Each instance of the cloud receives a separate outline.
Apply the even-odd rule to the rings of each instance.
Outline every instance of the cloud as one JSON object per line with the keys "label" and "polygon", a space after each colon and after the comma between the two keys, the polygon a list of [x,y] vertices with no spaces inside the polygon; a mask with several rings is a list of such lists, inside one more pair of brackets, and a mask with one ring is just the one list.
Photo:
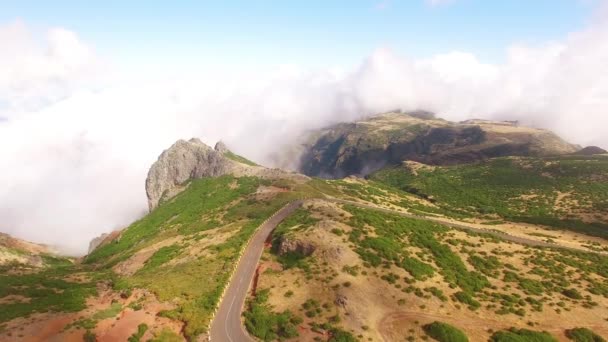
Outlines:
{"label": "cloud", "polygon": [[18,21],[0,29],[0,118],[0,182],[0,230],[30,240],[49,243],[71,253],[83,253],[90,239],[104,232],[125,226],[146,212],[144,183],[148,168],[162,151],[179,138],[200,137],[209,144],[223,138],[236,152],[268,165],[293,165],[293,159],[285,158],[285,149],[296,143],[298,135],[307,130],[396,108],[433,110],[446,119],[459,120],[474,117],[520,120],[525,123],[554,130],[572,142],[608,146],[605,130],[608,124],[608,23],[606,15],[600,15],[591,25],[558,41],[536,46],[515,45],[508,48],[506,63],[498,65],[483,63],[469,52],[453,51],[420,60],[399,56],[386,49],[378,49],[352,70],[312,70],[286,64],[271,72],[252,71],[248,74],[217,71],[172,78],[159,78],[154,82],[104,76],[108,68],[89,45],[81,41],[75,33],[64,29],[50,29],[41,40]]}
{"label": "cloud", "polygon": [[0,53],[0,116],[9,118],[24,113],[42,108],[69,95],[72,90],[82,87],[92,80],[103,74],[105,66],[95,56],[94,51],[80,40],[74,32],[59,28],[49,29],[43,37],[44,45],[38,42],[40,37],[30,32],[23,22],[16,21],[0,27],[0,42],[2,46]]}

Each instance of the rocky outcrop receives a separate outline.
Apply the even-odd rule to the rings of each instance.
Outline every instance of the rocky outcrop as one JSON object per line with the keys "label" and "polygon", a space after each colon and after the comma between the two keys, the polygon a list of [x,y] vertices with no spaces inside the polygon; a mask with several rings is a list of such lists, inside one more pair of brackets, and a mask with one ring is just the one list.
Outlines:
{"label": "rocky outcrop", "polygon": [[161,154],[158,159],[152,166],[149,171],[146,181],[146,192],[148,199],[148,204],[150,211],[156,207],[161,200],[173,197],[183,189],[183,185],[189,180],[206,177],[217,177],[222,175],[231,173],[233,167],[234,161],[223,156],[223,154],[211,148],[198,139],[194,138],[187,141],[183,140],[179,140]]}
{"label": "rocky outcrop", "polygon": [[229,151],[228,147],[221,141],[218,141],[215,146],[214,149],[216,151],[223,154]]}
{"label": "rocky outcrop", "polygon": [[574,154],[579,155],[590,155],[607,154],[608,152],[608,151],[596,146],[588,146],[584,148],[574,153]]}
{"label": "rocky outcrop", "polygon": [[420,111],[412,113],[387,113],[354,123],[344,123],[313,133],[309,142],[305,144],[305,151],[302,155],[300,163],[300,171],[306,175],[330,178],[340,178],[351,175],[367,175],[387,165],[400,165],[405,159],[432,165],[446,165],[475,162],[490,158],[504,156],[538,156],[574,153],[579,147],[566,142],[550,131],[520,126],[516,122],[480,120],[470,120],[457,123],[435,118],[433,114]]}
{"label": "rocky outcrop", "polygon": [[104,233],[99,236],[95,238],[94,238],[90,241],[88,250],[87,254],[89,254],[95,250],[109,235],[108,233]]}
{"label": "rocky outcrop", "polygon": [[280,239],[278,246],[277,251],[279,255],[283,255],[291,253],[295,253],[302,256],[309,256],[313,254],[317,247],[309,241],[298,239],[294,239],[283,235]]}
{"label": "rocky outcrop", "polygon": [[189,180],[210,177],[217,177],[228,174],[238,177],[249,176],[272,179],[288,178],[297,181],[307,181],[308,177],[298,174],[291,173],[277,169],[270,169],[260,166],[243,164],[239,159],[246,160],[232,153],[223,142],[218,142],[213,149],[198,139],[194,138],[187,141],[179,140],[168,149],[162,152],[158,159],[150,168],[146,181],[146,192],[150,212],[161,203],[173,197],[185,189]]}

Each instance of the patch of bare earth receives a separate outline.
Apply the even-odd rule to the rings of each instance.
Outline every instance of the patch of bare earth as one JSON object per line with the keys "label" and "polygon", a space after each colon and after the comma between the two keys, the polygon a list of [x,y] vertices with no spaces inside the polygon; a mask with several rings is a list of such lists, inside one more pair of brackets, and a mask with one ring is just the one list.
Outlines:
{"label": "patch of bare earth", "polygon": [[[87,299],[87,309],[76,313],[37,313],[25,318],[18,318],[5,323],[4,332],[0,334],[0,341],[46,342],[83,341],[84,329],[75,326],[68,328],[69,325],[77,321],[93,317],[96,313],[110,308],[113,303],[119,303],[123,308],[116,316],[97,321],[96,327],[92,331],[96,336],[98,342],[126,341],[132,335],[137,332],[138,326],[143,323],[149,328],[142,340],[148,340],[164,329],[170,329],[179,336],[183,327],[182,323],[158,316],[159,311],[174,309],[174,305],[170,303],[160,303],[153,294],[145,290],[135,289],[127,298],[106,288],[101,287],[97,297]],[[141,307],[136,309],[128,306],[136,302]]]}

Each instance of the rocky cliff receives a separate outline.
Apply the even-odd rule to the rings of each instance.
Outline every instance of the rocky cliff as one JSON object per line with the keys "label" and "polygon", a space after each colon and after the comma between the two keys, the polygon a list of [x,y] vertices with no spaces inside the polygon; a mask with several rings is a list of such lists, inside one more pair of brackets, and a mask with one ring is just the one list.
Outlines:
{"label": "rocky cliff", "polygon": [[149,210],[153,210],[163,198],[168,198],[172,197],[182,189],[184,184],[191,179],[207,177],[215,177],[230,173],[233,165],[232,161],[224,157],[222,153],[214,150],[200,141],[199,139],[194,138],[187,141],[183,140],[179,140],[168,149],[161,153],[158,159],[152,166],[149,171],[146,181],[146,192],[148,199]]}
{"label": "rocky cliff", "polygon": [[566,142],[550,131],[519,126],[517,122],[506,121],[502,122],[483,120],[469,120],[461,122],[451,122],[436,118],[432,113],[424,112],[404,113],[394,112],[380,115],[353,123],[344,123],[313,133],[305,147],[300,163],[300,171],[310,176],[319,176],[329,178],[339,178],[351,175],[366,175],[387,165],[398,165],[405,160],[412,160],[427,164],[446,165],[473,162],[500,156],[540,156],[573,153],[579,148]]}
{"label": "rocky cliff", "polygon": [[158,159],[150,168],[146,181],[146,192],[150,212],[162,202],[173,197],[185,189],[189,180],[210,177],[217,177],[228,174],[239,177],[244,176],[254,176],[264,178],[287,178],[305,180],[306,176],[291,173],[277,169],[271,169],[259,166],[231,152],[224,143],[218,142],[214,149],[205,144],[198,139],[194,138],[187,141],[179,140],[168,149],[162,152]]}

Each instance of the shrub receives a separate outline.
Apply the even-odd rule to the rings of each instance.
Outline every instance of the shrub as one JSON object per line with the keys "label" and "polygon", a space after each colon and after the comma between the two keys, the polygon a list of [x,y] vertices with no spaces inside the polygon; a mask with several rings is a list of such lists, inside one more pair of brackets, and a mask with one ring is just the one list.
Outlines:
{"label": "shrub", "polygon": [[566,336],[570,339],[576,342],[606,342],[606,340],[592,331],[586,328],[573,328],[575,329],[570,329],[566,331]]}
{"label": "shrub", "polygon": [[434,274],[434,270],[432,266],[417,259],[410,257],[405,257],[399,265],[399,266],[406,270],[413,277],[418,280],[423,280],[433,275]]}
{"label": "shrub", "polygon": [[268,288],[258,292],[255,299],[251,302],[250,309],[244,313],[245,321],[245,326],[250,333],[264,341],[272,341],[278,339],[283,339],[297,337],[298,333],[295,326],[302,321],[287,310],[280,313],[272,312],[270,307],[267,303],[269,292]]}
{"label": "shrub", "polygon": [[128,342],[139,342],[145,333],[148,329],[148,326],[144,323],[138,325],[138,329],[137,332],[132,335],[128,338]]}
{"label": "shrub", "polygon": [[462,331],[455,327],[446,323],[435,321],[435,322],[425,325],[422,327],[426,334],[431,337],[440,342],[467,342],[469,341],[466,335]]}
{"label": "shrub", "polygon": [[455,299],[460,302],[468,305],[469,309],[474,310],[478,309],[481,305],[478,301],[473,298],[470,294],[462,291],[454,293],[454,297]]}
{"label": "shrub", "polygon": [[490,339],[490,342],[557,342],[557,340],[547,332],[542,332],[534,331],[526,329],[520,329],[512,328],[508,330],[499,331],[493,334]]}
{"label": "shrub", "polygon": [[579,300],[579,299],[583,299],[583,297],[577,289],[573,288],[569,289],[565,289],[562,293],[563,295],[569,298]]}

